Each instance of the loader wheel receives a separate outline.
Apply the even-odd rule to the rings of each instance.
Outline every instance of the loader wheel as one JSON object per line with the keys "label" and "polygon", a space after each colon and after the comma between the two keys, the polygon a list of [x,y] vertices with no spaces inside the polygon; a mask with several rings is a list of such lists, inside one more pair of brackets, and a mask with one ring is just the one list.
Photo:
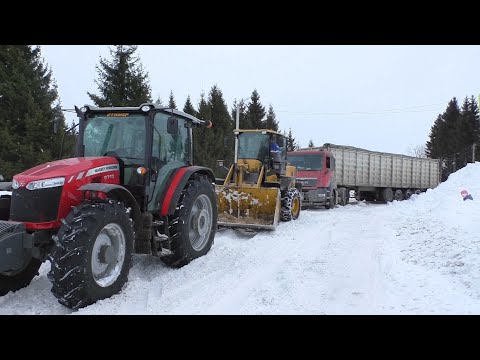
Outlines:
{"label": "loader wheel", "polygon": [[34,258],[28,257],[25,262],[24,266],[21,270],[4,272],[0,273],[0,296],[6,295],[10,291],[14,292],[29,285],[33,278],[38,275],[38,271],[42,263],[40,260]]}
{"label": "loader wheel", "polygon": [[163,262],[172,267],[178,268],[187,264],[192,260],[207,254],[213,243],[217,225],[217,218],[218,214],[217,210],[216,195],[211,181],[207,180],[205,176],[196,176],[196,178],[189,180],[182,192],[174,215],[169,217],[171,242],[169,247],[173,254],[161,258]]}
{"label": "loader wheel", "polygon": [[284,221],[296,220],[299,216],[301,207],[300,196],[299,190],[296,188],[292,188],[287,191],[281,211],[281,220]]}
{"label": "loader wheel", "polygon": [[111,200],[104,203],[90,203],[77,206],[65,219],[56,237],[54,237],[55,245],[49,258],[51,262],[51,269],[48,276],[53,285],[52,292],[61,304],[74,309],[80,308],[94,303],[99,300],[109,297],[119,292],[127,280],[132,261],[132,255],[134,244],[134,233],[131,219],[123,203]]}

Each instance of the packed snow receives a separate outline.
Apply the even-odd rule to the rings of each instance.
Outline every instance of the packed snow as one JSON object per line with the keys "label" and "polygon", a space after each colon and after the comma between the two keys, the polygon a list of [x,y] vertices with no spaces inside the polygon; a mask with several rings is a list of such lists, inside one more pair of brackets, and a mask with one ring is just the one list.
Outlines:
{"label": "packed snow", "polygon": [[[413,195],[410,200],[385,204],[369,204],[362,202],[332,209],[303,210],[298,220],[280,224],[275,231],[254,233],[229,229],[219,229],[212,249],[208,254],[179,269],[169,269],[159,259],[145,255],[136,255],[127,284],[121,293],[75,312],[60,305],[51,293],[47,274],[50,264],[44,263],[39,274],[27,288],[0,298],[0,314],[480,314],[480,163],[476,162],[451,175],[447,181],[423,194]],[[463,201],[460,192],[465,189],[472,194],[473,200]]]}

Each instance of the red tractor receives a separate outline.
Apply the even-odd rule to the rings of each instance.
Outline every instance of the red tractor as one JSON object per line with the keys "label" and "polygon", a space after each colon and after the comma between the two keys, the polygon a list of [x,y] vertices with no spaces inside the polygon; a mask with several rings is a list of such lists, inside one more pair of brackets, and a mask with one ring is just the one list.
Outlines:
{"label": "red tractor", "polygon": [[83,307],[118,293],[126,282],[131,265],[133,252],[158,256],[169,266],[180,267],[207,253],[212,246],[217,226],[217,204],[214,186],[215,178],[211,169],[193,165],[192,126],[211,126],[211,121],[203,121],[183,112],[151,104],[143,104],[139,107],[111,107],[101,108],[90,106],[75,109],[79,118],[79,131],[75,158],[55,161],[40,165],[14,176],[9,204],[9,218],[0,220],[0,296],[27,286],[36,275],[42,262],[49,260],[52,266],[48,276],[53,285],[51,290],[61,304],[74,309]]}

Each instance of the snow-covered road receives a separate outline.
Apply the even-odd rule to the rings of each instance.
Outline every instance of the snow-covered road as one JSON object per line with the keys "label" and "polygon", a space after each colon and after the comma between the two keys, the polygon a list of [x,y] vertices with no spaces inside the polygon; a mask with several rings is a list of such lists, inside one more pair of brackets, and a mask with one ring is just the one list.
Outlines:
{"label": "snow-covered road", "polygon": [[[276,231],[251,234],[227,229],[219,230],[210,253],[180,269],[169,269],[159,259],[141,255],[135,256],[128,283],[121,293],[73,313],[76,314],[480,314],[480,185],[475,185],[480,176],[480,162],[461,170],[435,189],[406,201],[387,204],[358,204],[332,209],[304,210],[298,220],[280,224]],[[0,314],[68,314],[73,312],[60,305],[50,292],[50,284],[46,276],[49,268],[48,262],[42,266],[40,273],[27,288],[0,298]],[[477,201],[462,201],[458,192],[466,185]]]}

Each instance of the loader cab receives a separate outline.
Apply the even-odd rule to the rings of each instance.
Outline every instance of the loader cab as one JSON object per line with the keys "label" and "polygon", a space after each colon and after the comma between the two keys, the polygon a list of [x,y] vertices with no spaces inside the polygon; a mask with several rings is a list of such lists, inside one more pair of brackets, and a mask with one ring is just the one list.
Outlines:
{"label": "loader cab", "polygon": [[278,177],[285,174],[286,166],[286,150],[285,137],[281,134],[271,130],[236,130],[235,134],[238,138],[238,164],[247,164],[249,173],[259,173],[262,166],[265,166],[267,177],[272,175]]}
{"label": "loader cab", "polygon": [[159,210],[159,197],[173,171],[181,167],[192,165],[192,141],[191,120],[188,115],[182,112],[150,104],[146,104],[139,107],[103,108],[90,107],[86,109],[82,108],[83,120],[79,129],[79,139],[81,143],[77,148],[77,156],[85,157],[94,156],[108,156],[116,158],[120,165],[120,174],[119,185],[123,186],[133,194],[143,211],[154,211]]}

